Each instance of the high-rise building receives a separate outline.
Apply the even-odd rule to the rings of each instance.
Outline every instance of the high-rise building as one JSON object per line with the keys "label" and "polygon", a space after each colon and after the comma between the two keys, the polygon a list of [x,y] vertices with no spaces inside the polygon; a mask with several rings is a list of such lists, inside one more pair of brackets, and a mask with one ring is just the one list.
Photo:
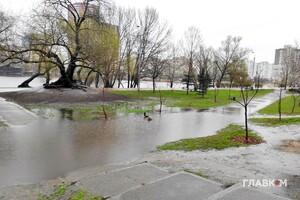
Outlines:
{"label": "high-rise building", "polygon": [[273,67],[272,72],[272,79],[276,81],[281,79],[282,70],[283,71],[287,64],[287,63],[294,62],[299,62],[300,56],[300,49],[297,48],[290,45],[285,45],[284,48],[276,49],[275,52],[275,58]]}
{"label": "high-rise building", "polygon": [[290,45],[285,45],[284,48],[276,49],[275,52],[275,56],[274,65],[283,65],[285,61],[284,59],[288,56],[290,57],[288,58],[298,59],[300,56],[300,49],[298,49]]}
{"label": "high-rise building", "polygon": [[272,71],[273,65],[271,63],[264,61],[265,62],[260,62],[256,63],[256,62],[251,60],[247,62],[248,73],[249,77],[253,79],[254,78],[257,76],[260,76],[260,78],[268,80],[271,80],[272,78]]}
{"label": "high-rise building", "polygon": [[263,79],[271,80],[272,78],[272,71],[273,65],[271,63],[264,61],[266,62],[260,62],[256,64],[256,74],[257,74]]}

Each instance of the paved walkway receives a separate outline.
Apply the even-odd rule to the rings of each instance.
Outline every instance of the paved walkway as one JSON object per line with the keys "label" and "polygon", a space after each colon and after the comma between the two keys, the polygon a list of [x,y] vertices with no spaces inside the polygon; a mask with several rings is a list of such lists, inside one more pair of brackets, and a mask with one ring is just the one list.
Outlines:
{"label": "paved walkway", "polygon": [[[170,173],[151,164],[143,163],[132,166],[117,168],[94,171],[91,175],[86,175],[83,169],[84,177],[80,176],[82,172],[76,172],[71,176],[59,181],[69,182],[72,181],[76,185],[72,185],[73,189],[82,189],[96,196],[100,195],[111,200],[181,200],[185,199],[190,200],[289,200],[286,198],[280,197],[251,188],[244,188],[238,184],[232,186],[226,189],[220,184],[193,174],[185,172]],[[41,184],[34,185],[12,186],[0,189],[0,199],[3,200],[28,200],[34,199],[42,194],[41,192],[51,193],[48,186],[52,184],[58,185],[60,183],[56,181],[49,181],[45,183],[47,189],[41,187]],[[69,198],[58,198],[64,200]]]}
{"label": "paved walkway", "polygon": [[193,200],[242,200],[282,200],[287,199],[281,197],[259,191],[255,189],[244,188],[238,184],[226,189],[220,184],[190,173],[182,172],[171,174],[153,165],[145,163],[125,168],[115,170],[108,172],[100,173],[99,175],[85,178],[78,181],[77,184],[80,188],[83,188],[93,194],[102,195],[113,200],[180,200],[184,199]]}
{"label": "paved walkway", "polygon": [[0,99],[0,119],[2,120],[9,125],[23,125],[28,123],[38,118],[37,117],[34,113],[33,113],[14,103],[6,101],[5,99],[1,98]]}

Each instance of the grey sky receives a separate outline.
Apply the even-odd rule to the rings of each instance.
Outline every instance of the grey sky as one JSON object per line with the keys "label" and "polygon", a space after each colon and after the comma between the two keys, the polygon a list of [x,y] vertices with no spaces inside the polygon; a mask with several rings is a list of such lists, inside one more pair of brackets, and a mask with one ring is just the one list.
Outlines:
{"label": "grey sky", "polygon": [[[157,8],[162,18],[168,21],[173,28],[174,38],[178,39],[182,36],[184,31],[190,26],[197,26],[201,31],[204,41],[206,45],[215,47],[219,46],[221,40],[225,39],[227,35],[237,35],[243,37],[243,45],[254,50],[257,61],[265,61],[273,62],[275,49],[281,47],[285,44],[294,44],[296,40],[300,40],[299,12],[300,4],[300,0],[186,0],[182,1],[176,0],[115,0],[116,4],[128,7],[134,7],[141,8],[148,6]],[[0,5],[4,10],[13,12],[15,14],[23,14],[28,13],[31,7],[37,5],[38,0],[0,0]]]}

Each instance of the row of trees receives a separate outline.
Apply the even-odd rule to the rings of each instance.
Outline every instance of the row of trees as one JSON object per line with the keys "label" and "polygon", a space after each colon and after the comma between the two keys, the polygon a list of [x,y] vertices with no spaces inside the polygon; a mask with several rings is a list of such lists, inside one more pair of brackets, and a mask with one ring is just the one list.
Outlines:
{"label": "row of trees", "polygon": [[[18,29],[11,18],[6,17],[1,13],[0,43],[1,62],[22,63],[35,66],[35,74],[19,86],[28,88],[30,81],[39,76],[46,76],[45,88],[60,87],[80,87],[94,83],[98,88],[100,80],[106,88],[116,85],[119,87],[140,88],[140,80],[147,78],[151,79],[153,83],[153,91],[155,91],[157,79],[162,78],[169,80],[171,89],[176,80],[183,80],[186,84],[187,93],[189,93],[190,87],[193,86],[204,94],[210,84],[217,87],[221,87],[224,81],[229,82],[229,86],[240,83],[241,79],[247,79],[247,75],[245,63],[250,50],[241,47],[241,38],[229,36],[223,41],[218,49],[209,48],[203,43],[199,29],[191,27],[185,32],[183,39],[175,44],[171,40],[171,29],[169,25],[161,20],[157,11],[151,7],[143,10],[137,10],[129,8],[120,8],[104,0],[84,0],[80,3],[73,3],[69,0],[44,0],[39,9],[34,11],[30,19],[20,25],[26,29]],[[127,80],[127,85],[123,85],[123,80]]]}

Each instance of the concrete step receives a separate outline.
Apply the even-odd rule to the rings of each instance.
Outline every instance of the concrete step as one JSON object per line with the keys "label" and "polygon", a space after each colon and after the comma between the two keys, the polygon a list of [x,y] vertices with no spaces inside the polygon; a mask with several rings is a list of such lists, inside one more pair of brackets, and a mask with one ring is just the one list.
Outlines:
{"label": "concrete step", "polygon": [[251,188],[244,188],[238,184],[226,189],[223,188],[221,184],[215,182],[187,172],[180,172],[173,174],[171,174],[149,163],[144,163],[136,165],[104,172],[84,178],[78,181],[76,185],[81,188],[95,195],[100,195],[108,198],[112,200],[180,200],[184,199],[193,200],[255,200],[287,200],[287,199],[267,193]]}
{"label": "concrete step", "polygon": [[210,196],[222,190],[222,188],[220,184],[211,181],[189,173],[181,172],[143,186],[137,188],[130,191],[124,193],[113,199],[116,200],[180,200],[184,199],[193,200],[205,200]]}
{"label": "concrete step", "polygon": [[101,195],[105,197],[110,197],[118,195],[138,186],[144,185],[150,182],[160,179],[169,175],[167,172],[157,167],[150,164],[139,164],[141,165],[132,166],[127,168],[119,169],[99,174],[95,176],[89,177],[82,179],[78,182],[78,185],[89,192],[97,195]]}

